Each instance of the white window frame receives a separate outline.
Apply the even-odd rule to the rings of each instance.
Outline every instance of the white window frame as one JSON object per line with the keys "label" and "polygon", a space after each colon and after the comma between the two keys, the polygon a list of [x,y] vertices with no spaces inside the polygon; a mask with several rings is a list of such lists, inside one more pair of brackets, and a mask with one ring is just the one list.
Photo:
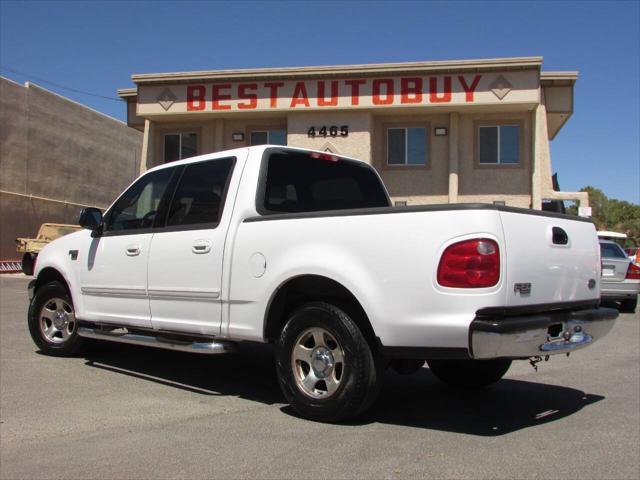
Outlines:
{"label": "white window frame", "polygon": [[[387,147],[386,162],[387,167],[427,167],[429,159],[429,140],[428,136],[429,132],[428,128],[420,126],[410,126],[408,127],[396,126],[388,127],[387,126],[386,147]],[[425,153],[424,162],[420,164],[408,164],[408,128],[422,129],[425,130]],[[404,130],[405,144],[404,163],[389,163],[389,157],[390,159],[389,150],[390,145],[389,138],[389,130]]]}
{"label": "white window frame", "polygon": [[[521,125],[506,123],[505,124],[485,125],[478,125],[478,164],[483,165],[502,165],[513,166],[521,164],[521,153],[520,146],[521,140]],[[501,127],[514,127],[518,128],[518,162],[514,163],[503,163],[501,160],[501,143],[500,139],[501,133]],[[497,128],[497,162],[482,162],[481,153],[481,140],[480,129],[484,128]]]}

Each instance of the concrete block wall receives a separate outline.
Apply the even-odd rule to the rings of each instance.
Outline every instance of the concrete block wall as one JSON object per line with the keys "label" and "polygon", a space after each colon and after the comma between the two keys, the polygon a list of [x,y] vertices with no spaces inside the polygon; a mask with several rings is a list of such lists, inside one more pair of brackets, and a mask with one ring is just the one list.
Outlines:
{"label": "concrete block wall", "polygon": [[85,206],[107,207],[122,190],[138,176],[142,141],[142,133],[113,118],[109,117],[33,84],[21,85],[0,77],[0,260],[16,260],[21,257],[15,250],[15,237],[34,237],[42,222],[77,223],[79,210]]}

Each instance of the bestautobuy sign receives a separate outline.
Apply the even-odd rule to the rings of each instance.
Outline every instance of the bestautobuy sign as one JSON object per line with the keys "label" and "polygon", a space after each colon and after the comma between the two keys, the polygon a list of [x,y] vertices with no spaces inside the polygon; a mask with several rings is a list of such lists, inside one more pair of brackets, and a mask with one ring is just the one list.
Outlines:
{"label": "bestautobuy sign", "polygon": [[368,78],[283,80],[233,82],[195,83],[168,85],[139,86],[138,115],[151,115],[185,113],[192,114],[222,112],[279,111],[283,110],[296,111],[332,109],[376,108],[449,105],[516,103],[538,103],[538,71],[521,71],[521,72],[454,74]]}

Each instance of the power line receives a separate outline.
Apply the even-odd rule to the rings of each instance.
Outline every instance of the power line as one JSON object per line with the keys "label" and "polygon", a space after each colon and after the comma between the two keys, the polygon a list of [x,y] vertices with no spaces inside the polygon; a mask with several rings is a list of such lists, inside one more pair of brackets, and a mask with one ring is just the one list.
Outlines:
{"label": "power line", "polygon": [[54,86],[58,88],[80,94],[104,99],[108,100],[121,102],[122,99],[113,97],[105,96],[72,88],[34,76],[25,72],[21,72],[11,68],[1,65],[0,66],[0,70],[4,70],[29,79],[30,78],[36,81]]}

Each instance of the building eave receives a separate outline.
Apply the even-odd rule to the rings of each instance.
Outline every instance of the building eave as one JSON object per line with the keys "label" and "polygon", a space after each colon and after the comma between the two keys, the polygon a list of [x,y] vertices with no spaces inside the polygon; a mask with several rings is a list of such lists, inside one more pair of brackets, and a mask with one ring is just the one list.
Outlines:
{"label": "building eave", "polygon": [[145,85],[169,83],[181,83],[199,81],[258,79],[293,78],[325,77],[366,76],[407,73],[439,73],[467,71],[475,72],[480,71],[540,69],[542,64],[542,57],[517,57],[515,58],[506,58],[471,60],[412,62],[375,64],[319,66],[225,70],[137,74],[132,75],[132,81],[138,85]]}
{"label": "building eave", "polygon": [[549,71],[547,72],[541,72],[540,79],[541,85],[545,86],[558,85],[574,85],[577,80],[579,76],[579,71]]}
{"label": "building eave", "polygon": [[133,98],[137,97],[138,91],[137,93],[137,88],[125,88],[121,89],[117,89],[117,95],[121,98],[125,100],[129,98]]}

